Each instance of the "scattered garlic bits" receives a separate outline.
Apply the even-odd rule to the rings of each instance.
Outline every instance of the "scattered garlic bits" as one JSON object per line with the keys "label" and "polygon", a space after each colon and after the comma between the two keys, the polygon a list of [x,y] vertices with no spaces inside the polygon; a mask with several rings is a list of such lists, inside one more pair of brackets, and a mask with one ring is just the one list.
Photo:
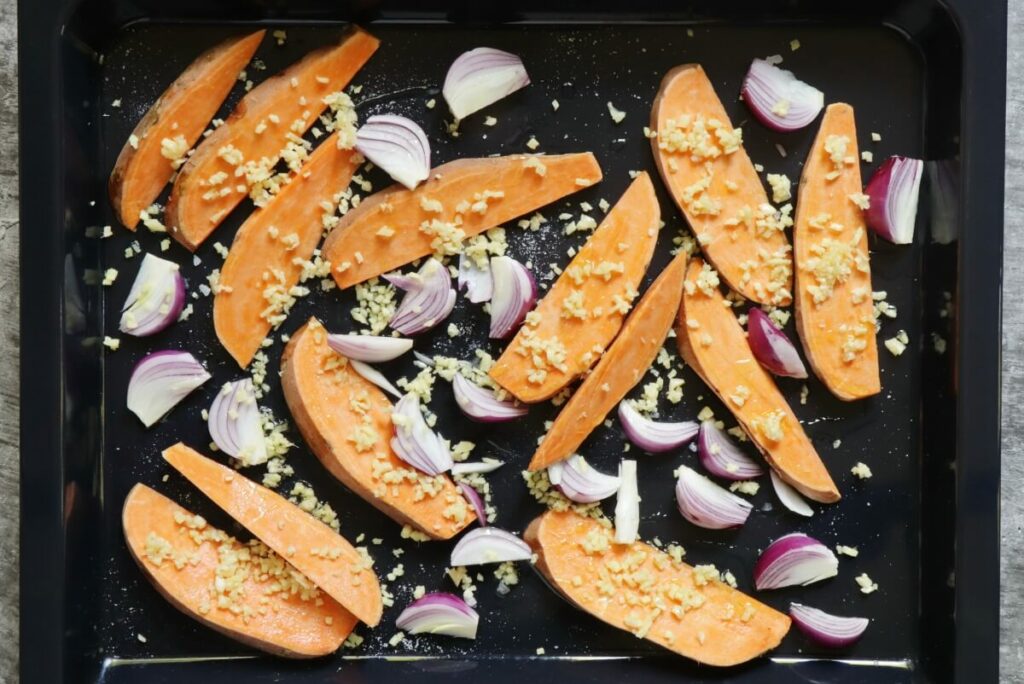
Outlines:
{"label": "scattered garlic bits", "polygon": [[752,427],[756,430],[767,440],[771,442],[779,442],[784,436],[784,427],[785,413],[781,410],[775,410],[766,412],[755,418],[751,422]]}
{"label": "scattered garlic bits", "polygon": [[738,128],[733,129],[725,126],[717,119],[705,120],[703,116],[686,114],[676,119],[669,119],[666,126],[658,131],[658,147],[668,152],[688,154],[692,162],[698,163],[736,152],[742,146],[742,130]]}
{"label": "scattered garlic bits", "polygon": [[396,290],[392,285],[376,277],[356,285],[355,290],[357,305],[350,310],[350,315],[352,319],[366,327],[360,331],[361,334],[378,335],[385,329],[396,309]]}
{"label": "scattered garlic bits", "polygon": [[836,547],[836,553],[840,555],[844,555],[850,557],[858,557],[859,553],[858,548],[845,545],[839,544]]}
{"label": "scattered garlic bits", "polygon": [[860,589],[863,594],[870,594],[878,590],[879,587],[865,572],[855,578],[855,580]]}
{"label": "scattered garlic bits", "polygon": [[862,480],[871,478],[873,474],[870,468],[862,462],[857,462],[851,469],[851,473]]}
{"label": "scattered garlic bits", "polygon": [[170,161],[172,169],[176,171],[184,164],[189,148],[188,143],[183,135],[180,134],[172,138],[163,138],[161,141],[161,155]]}
{"label": "scattered garlic bits", "polygon": [[828,300],[834,293],[838,285],[845,283],[856,270],[865,275],[870,275],[868,254],[860,247],[864,236],[863,228],[858,227],[849,241],[845,241],[831,237],[825,237],[810,247],[811,257],[805,261],[804,270],[809,271],[816,281],[805,288],[811,295],[814,303],[819,304]]}
{"label": "scattered garlic bits", "polygon": [[890,352],[894,356],[900,356],[906,349],[909,343],[909,337],[905,330],[900,330],[897,335],[884,341],[884,345]]}
{"label": "scattered garlic bits", "polygon": [[606,103],[611,118],[614,123],[617,124],[621,123],[626,117],[626,112],[619,110],[610,101]]}
{"label": "scattered garlic bits", "polygon": [[791,199],[791,180],[784,174],[767,174],[766,178],[768,183],[772,190],[772,201],[778,204],[787,201]]}
{"label": "scattered garlic bits", "polygon": [[[559,511],[571,510],[583,516],[594,519],[601,524],[603,528],[608,529],[612,528],[612,523],[603,512],[599,502],[584,504],[576,503],[567,498],[556,488],[551,484],[546,469],[537,471],[522,471],[522,476],[527,486],[529,492],[535,500],[552,510]],[[605,535],[609,541],[611,536]]]}

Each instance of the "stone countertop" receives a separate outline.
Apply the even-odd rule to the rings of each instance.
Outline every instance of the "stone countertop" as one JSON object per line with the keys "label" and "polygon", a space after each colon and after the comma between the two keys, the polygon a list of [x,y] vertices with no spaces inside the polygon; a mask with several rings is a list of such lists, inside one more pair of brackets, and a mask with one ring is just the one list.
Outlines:
{"label": "stone countertop", "polygon": [[[1024,416],[1014,399],[1024,396],[1024,299],[1004,296],[1003,351],[1003,425],[1002,506],[1002,569],[1001,662],[1002,682],[1024,684],[1024,497],[1017,495],[1024,486]],[[18,530],[19,506],[18,472],[19,412],[18,363],[20,345],[18,316],[9,311],[0,321],[0,407],[0,487],[0,577],[0,682],[17,682],[18,646]],[[19,292],[16,0],[0,0],[0,299],[17,307]],[[1004,293],[1024,292],[1024,79],[1011,79],[1008,84],[1007,120],[1006,231],[1004,258]],[[1024,0],[1009,0],[1009,75],[1024,72]]]}

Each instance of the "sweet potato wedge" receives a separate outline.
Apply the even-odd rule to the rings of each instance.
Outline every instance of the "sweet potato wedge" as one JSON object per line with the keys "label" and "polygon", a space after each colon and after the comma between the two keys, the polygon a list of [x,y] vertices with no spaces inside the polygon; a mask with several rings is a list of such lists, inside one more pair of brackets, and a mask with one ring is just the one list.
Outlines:
{"label": "sweet potato wedge", "polygon": [[790,627],[790,618],[720,581],[713,567],[694,568],[645,543],[613,544],[613,532],[594,520],[570,511],[548,511],[532,521],[523,536],[539,557],[535,566],[553,589],[581,609],[607,623],[701,663],[721,667],[744,663],[778,646]]}
{"label": "sweet potato wedge", "polygon": [[799,186],[794,242],[797,271],[795,301],[797,328],[809,361],[815,373],[834,395],[844,400],[856,400],[881,392],[866,226],[862,210],[853,199],[863,202],[854,112],[849,104],[836,103],[828,106],[804,167]]}
{"label": "sweet potato wedge", "polygon": [[460,159],[435,168],[427,181],[412,191],[397,184],[371,195],[344,216],[325,241],[324,254],[331,261],[334,278],[342,289],[382,274],[433,253],[450,253],[457,251],[460,238],[470,237],[546,205],[601,180],[601,170],[591,152],[548,156],[515,155],[502,157]]}
{"label": "sweet potato wedge", "polygon": [[521,401],[537,402],[551,397],[594,364],[619,331],[649,265],[659,233],[660,211],[650,176],[641,172],[538,304],[490,371],[492,378]]}
{"label": "sweet potato wedge", "polygon": [[379,622],[383,607],[378,579],[371,567],[372,561],[329,527],[275,492],[204,456],[180,442],[164,450],[163,458],[217,505],[268,547],[287,561],[362,622],[375,627]]}
{"label": "sweet potato wedge", "polygon": [[728,407],[773,469],[788,483],[812,500],[827,503],[839,501],[840,495],[819,455],[772,378],[753,356],[744,331],[719,290],[717,273],[700,259],[693,259],[689,265],[676,329],[678,346],[681,356]]}
{"label": "sweet potato wedge", "polygon": [[312,270],[311,258],[322,234],[325,206],[335,207],[332,199],[337,192],[346,188],[358,166],[359,155],[350,150],[339,149],[335,133],[316,149],[298,173],[267,204],[250,215],[237,232],[222,269],[213,309],[214,326],[219,340],[241,367],[247,366],[270,330],[279,326],[285,319],[289,302],[288,294],[299,282],[304,270]]}
{"label": "sweet potato wedge", "polygon": [[[357,28],[347,34],[340,43],[315,50],[282,72],[258,85],[241,100],[229,118],[198,146],[176,178],[165,214],[165,222],[172,236],[188,249],[195,250],[220,223],[248,195],[251,177],[262,175],[277,163],[294,136],[303,134],[318,121],[318,117],[326,108],[325,97],[344,88],[380,45],[376,38]],[[246,164],[258,167],[259,171],[247,170]]]}
{"label": "sweet potato wedge", "polygon": [[650,127],[658,133],[651,141],[655,160],[663,181],[690,225],[707,258],[736,292],[756,302],[787,306],[792,298],[792,255],[782,222],[768,202],[767,194],[709,79],[699,64],[686,64],[674,68],[664,77],[653,106]]}
{"label": "sweet potato wedge", "polygon": [[137,483],[129,493],[122,510],[122,526],[129,551],[145,575],[169,602],[188,616],[236,640],[264,651],[286,657],[305,658],[322,656],[337,651],[358,620],[305,577],[297,576],[288,562],[261,543],[242,543],[145,485]]}
{"label": "sweet potato wedge", "polygon": [[133,231],[140,219],[140,213],[152,205],[171,178],[177,163],[183,162],[185,153],[194,146],[238,79],[238,75],[249,61],[264,37],[265,29],[244,36],[231,38],[209,49],[196,58],[161,95],[138,123],[119,154],[109,180],[108,189],[114,210],[122,224]]}
{"label": "sweet potato wedge", "polygon": [[391,418],[392,405],[383,392],[352,369],[347,360],[328,347],[326,331],[317,319],[313,318],[292,336],[282,356],[281,384],[288,407],[307,444],[325,467],[352,491],[401,524],[408,524],[435,539],[449,539],[469,525],[476,517],[456,486],[446,475],[430,477],[416,471],[396,457],[389,444],[395,430]]}
{"label": "sweet potato wedge", "polygon": [[570,456],[618,403],[644,376],[665,340],[679,309],[686,269],[687,255],[681,252],[668,265],[645,293],[627,319],[618,337],[565,405],[538,447],[529,465],[529,470],[538,470]]}

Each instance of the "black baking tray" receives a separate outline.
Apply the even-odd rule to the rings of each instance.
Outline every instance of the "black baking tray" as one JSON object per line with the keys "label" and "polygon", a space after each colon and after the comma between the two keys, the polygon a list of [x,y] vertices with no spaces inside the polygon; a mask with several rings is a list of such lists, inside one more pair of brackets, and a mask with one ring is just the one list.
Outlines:
{"label": "black baking tray", "polygon": [[[887,682],[922,681],[995,682],[998,665],[999,368],[1005,78],[1005,1],[771,2],[395,2],[58,0],[19,2],[22,298],[22,394],[21,675],[24,682],[277,682],[478,681],[646,682],[687,680]],[[360,116],[393,109],[421,120],[431,137],[437,164],[461,156],[520,151],[533,134],[548,153],[593,149],[605,171],[605,182],[546,210],[549,217],[602,197],[614,202],[629,181],[629,169],[654,169],[641,129],[662,73],[678,63],[704,63],[756,162],[796,178],[816,127],[782,136],[758,127],[735,95],[750,58],[777,53],[803,78],[856,107],[862,146],[880,159],[899,152],[940,164],[954,181],[949,192],[925,183],[915,245],[902,249],[872,239],[874,283],[900,311],[883,336],[905,328],[914,342],[899,360],[881,350],[884,393],[879,398],[843,405],[812,379],[808,405],[798,403],[799,382],[781,383],[844,492],[844,502],[802,522],[782,512],[767,486],[755,497],[756,515],[737,533],[703,533],[680,520],[671,495],[671,469],[694,456],[641,457],[642,534],[683,543],[691,560],[731,569],[747,591],[756,551],[782,532],[800,528],[829,542],[860,546],[860,558],[842,560],[840,577],[817,586],[759,597],[780,609],[795,599],[873,619],[862,642],[836,654],[813,648],[794,631],[771,656],[725,671],[694,665],[572,611],[526,569],[508,597],[497,596],[493,577],[480,583],[481,638],[473,644],[418,637],[395,649],[385,643],[414,583],[441,589],[449,544],[406,545],[405,576],[396,586],[396,606],[360,649],[297,664],[256,654],[188,620],[160,598],[131,563],[120,536],[119,508],[130,485],[143,480],[224,526],[236,527],[163,465],[158,450],[179,439],[200,447],[209,441],[199,415],[220,383],[240,374],[211,334],[209,298],[196,301],[194,317],[154,339],[125,339],[118,353],[103,355],[98,341],[116,328],[118,309],[138,265],[121,254],[133,238],[157,253],[160,236],[116,230],[112,240],[90,239],[88,227],[116,224],[104,188],[115,154],[143,111],[194,55],[223,36],[259,25],[288,30],[288,43],[278,49],[269,38],[258,53],[273,71],[339,34],[347,22],[358,22],[383,40],[379,52],[356,78]],[[491,129],[472,116],[456,141],[444,134],[446,111],[438,92],[446,67],[457,53],[481,43],[513,50],[523,55],[534,85],[487,110],[499,120]],[[132,363],[155,345],[193,350],[216,377],[152,430],[144,431],[122,404]],[[471,439],[512,463],[494,475],[500,525],[518,531],[540,510],[517,481],[548,407],[534,409],[529,425],[489,429],[457,421],[448,389],[439,383],[433,405],[451,438]],[[343,534],[384,538],[374,550],[380,570],[392,568],[398,528],[325,474],[294,432],[290,463],[341,514]],[[332,292],[300,301],[281,332],[290,332],[314,312],[333,329],[348,329],[350,296]],[[211,243],[228,241],[245,213],[239,210],[199,251],[199,266],[174,245],[192,291],[219,259]],[[555,225],[539,236],[510,231],[511,252],[521,257],[567,259]],[[591,459],[607,470],[621,457],[622,435],[613,429],[599,431],[585,446]],[[726,413],[688,370],[685,400],[666,415],[692,417],[704,404]],[[671,235],[686,225],[662,192],[665,230],[651,274],[666,262]],[[439,330],[416,345],[466,357],[473,347]],[[453,319],[482,341],[482,319],[460,301]],[[868,598],[857,593],[852,576],[867,571],[882,588]],[[123,274],[112,289],[96,285],[96,274],[113,265]],[[873,467],[874,479],[857,483],[848,470],[861,459]],[[623,125],[611,124],[605,102],[628,112]],[[280,416],[288,415],[276,386],[266,401]],[[384,369],[393,378],[414,369],[397,361]],[[933,334],[949,342],[944,354],[934,349]],[[868,131],[882,133],[881,143],[869,144]],[[276,371],[280,340],[269,353]]]}

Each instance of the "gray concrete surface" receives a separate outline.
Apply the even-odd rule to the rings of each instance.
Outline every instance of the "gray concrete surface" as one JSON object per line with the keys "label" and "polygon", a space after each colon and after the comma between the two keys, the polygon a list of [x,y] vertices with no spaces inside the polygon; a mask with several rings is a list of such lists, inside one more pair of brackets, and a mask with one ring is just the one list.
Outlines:
{"label": "gray concrete surface", "polygon": [[[1024,414],[1020,410],[1020,399],[1024,394],[1024,299],[1013,296],[1004,298],[1003,362],[1004,374],[1003,400],[1002,596],[1001,680],[1015,684],[1024,684],[1024,497],[1019,494],[1024,485]],[[18,521],[19,501],[18,478],[18,354],[20,344],[17,315],[9,309],[0,319],[0,541],[0,682],[17,682],[18,632]],[[0,299],[16,309],[19,289],[18,234],[16,0],[0,0]],[[1004,293],[1024,292],[1024,80],[1011,78],[1008,87],[1007,123],[1006,238],[1004,257]],[[1010,0],[1009,74],[1024,72],[1024,0]]]}

